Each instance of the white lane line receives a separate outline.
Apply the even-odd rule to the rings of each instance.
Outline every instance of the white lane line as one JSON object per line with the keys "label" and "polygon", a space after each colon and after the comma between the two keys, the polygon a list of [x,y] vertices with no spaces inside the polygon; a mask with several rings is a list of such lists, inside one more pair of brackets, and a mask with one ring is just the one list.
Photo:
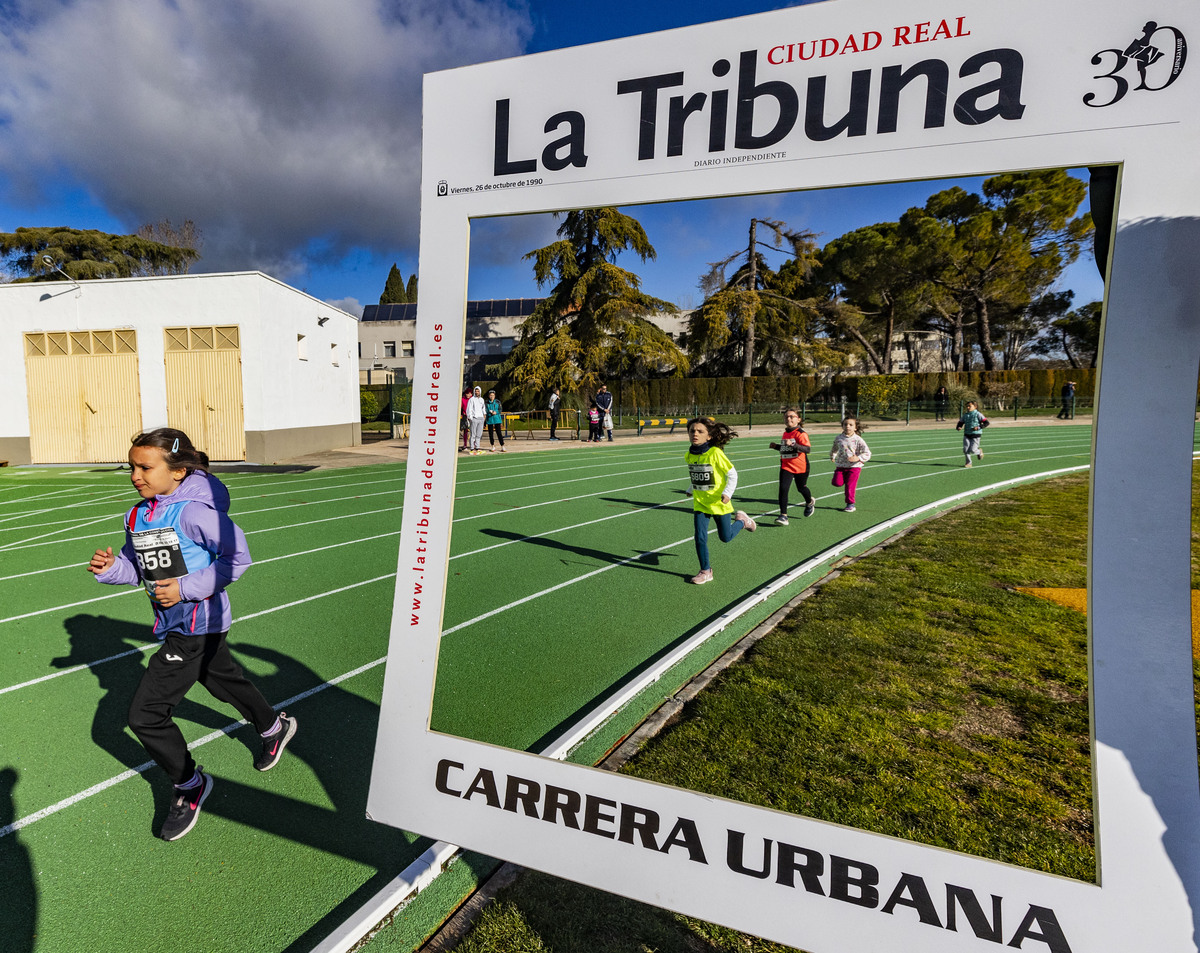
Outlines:
{"label": "white lane line", "polygon": [[[123,772],[45,808],[16,820],[0,829],[0,839],[76,804],[119,783],[144,773],[157,764],[153,761],[149,761]],[[386,661],[384,656],[273,705],[274,710],[279,711],[349,679],[374,668]],[[217,739],[228,736],[247,723],[240,720],[206,735],[188,744],[188,751],[195,750]]]}
{"label": "white lane line", "polygon": [[[46,614],[70,608],[74,608],[114,597],[113,595],[107,595],[88,600],[84,600],[61,606],[57,606],[7,618],[0,618],[0,624],[34,616]],[[914,480],[944,476],[959,468],[947,468],[946,470],[929,473],[924,473],[889,481],[860,484],[864,490],[874,487],[881,487]],[[543,538],[549,535],[549,533],[543,533],[536,536],[525,537],[519,540],[509,540],[461,555],[469,555],[532,539]],[[517,507],[504,510],[505,514],[527,509],[531,509],[566,502],[571,502],[576,498],[568,498],[559,500],[545,501],[524,507]],[[625,492],[650,486],[656,486],[665,483],[672,483],[678,481],[670,480],[628,487],[616,488],[604,492]],[[651,509],[656,509],[676,503],[686,502],[686,498],[681,500],[674,501],[654,507],[632,510],[627,514],[616,514],[613,518],[617,518],[622,515],[630,515],[645,512]],[[498,513],[490,512],[468,517],[461,517],[454,519],[454,523],[464,522],[489,516],[495,517]],[[772,480],[759,483],[746,485],[744,489],[754,489],[772,485]],[[980,463],[976,465],[977,469],[1008,465],[1004,463],[990,462],[992,463]],[[889,466],[897,466],[902,465],[895,463],[882,463],[872,469],[876,472]],[[752,468],[746,468],[743,472],[753,470],[774,469],[767,467],[756,467]],[[1061,459],[1065,454],[1056,454],[1052,457],[1046,457],[1041,459]],[[839,495],[836,492],[819,497],[819,499],[825,499]],[[120,595],[138,591],[138,589],[131,589],[115,595]],[[1039,462],[1035,459],[1031,461],[1023,458],[1020,463],[1033,462]],[[615,565],[602,567],[602,571],[615,567]],[[469,623],[464,623],[454,629],[461,628]],[[273,557],[271,561],[282,558],[287,557]],[[489,615],[502,610],[493,610]],[[381,534],[385,536],[395,534]],[[456,555],[450,558],[458,558]],[[319,595],[312,598],[320,598]],[[679,544],[670,544],[674,546]],[[513,603],[517,605],[521,603]]]}
{"label": "white lane line", "polygon": [[71,667],[21,683],[2,688],[0,688],[0,695],[8,693],[57,678],[65,675],[84,670],[89,670],[103,663],[127,657],[158,647],[160,643],[156,642],[132,649],[84,664]]}
{"label": "white lane line", "polygon": [[348,585],[283,604],[264,610],[246,615],[238,616],[235,621],[245,621],[317,600],[329,596],[348,591],[377,582],[394,578],[397,574],[393,572],[370,579]]}
{"label": "white lane line", "polygon": [[75,602],[4,618],[0,618],[0,624],[37,616],[61,611],[132,594],[143,591],[140,586],[126,589],[113,593],[90,599]]}
{"label": "white lane line", "polygon": [[49,543],[43,542],[60,533],[111,520],[116,518],[112,513],[104,516],[88,520],[80,521],[66,527],[36,536],[0,545],[0,552],[26,548],[33,544],[40,545],[49,545],[69,541],[67,540],[54,540]]}
{"label": "white lane line", "polygon": [[[753,594],[696,634],[640,677],[637,681],[593,708],[592,712],[540,753],[560,759],[615,711],[614,703],[622,706],[696,648],[750,609],[813,569],[850,548],[921,515],[969,497],[1036,480],[1091,469],[1089,464],[1035,473],[962,492],[924,505],[879,523],[821,552]],[[56,813],[116,784],[143,773],[156,763],[151,761],[119,774],[55,804],[19,819],[0,829],[0,838]],[[272,706],[279,710],[386,662],[385,656]],[[239,720],[188,745],[193,750],[221,737],[229,735],[246,723]],[[618,565],[629,563],[652,553],[644,553],[618,564],[604,567],[573,580],[581,581]],[[246,619],[320,598],[316,596],[245,617]],[[570,584],[565,583],[511,604],[515,606]],[[444,636],[502,610],[497,610],[444,632]],[[364,582],[322,594],[327,595],[368,584]],[[367,581],[374,582],[394,577],[393,573]],[[679,544],[675,543],[652,551],[656,553]]]}
{"label": "white lane line", "polygon": [[1010,479],[955,494],[923,505],[878,523],[814,555],[748,596],[712,622],[695,633],[627,686],[602,700],[586,715],[539,753],[560,760],[609,718],[701,645],[759,604],[851,549],[894,529],[912,522],[920,517],[951,506],[971,497],[994,492],[1026,483],[1090,469],[1090,464],[1052,470]]}

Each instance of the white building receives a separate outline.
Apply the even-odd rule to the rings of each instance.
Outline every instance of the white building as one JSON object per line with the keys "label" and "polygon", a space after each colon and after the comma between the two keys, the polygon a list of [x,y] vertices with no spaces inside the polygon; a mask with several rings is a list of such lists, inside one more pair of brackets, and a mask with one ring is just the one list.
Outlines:
{"label": "white building", "polygon": [[[941,373],[955,370],[950,361],[950,337],[946,332],[938,330],[908,330],[894,333],[891,340],[891,373],[897,374],[914,373]],[[849,373],[867,375],[876,373],[875,366],[863,355],[846,368]]]}
{"label": "white building", "polygon": [[[414,344],[418,304],[366,305],[358,331],[360,379],[362,383],[385,380],[382,372],[390,372],[398,378],[412,379],[415,360]],[[471,368],[475,363],[494,364],[504,361],[520,337],[520,326],[543,299],[538,298],[472,300],[467,302],[464,350],[465,374],[471,377]]]}
{"label": "white building", "polygon": [[98,280],[0,284],[0,459],[15,464],[125,461],[132,436],[164,425],[184,430],[212,460],[272,463],[302,454],[361,443],[356,345],[359,322],[351,316],[260,272]]}
{"label": "white building", "polygon": [[[366,305],[358,328],[360,383],[387,382],[389,373],[399,379],[412,378],[415,360],[414,344],[418,304]],[[538,298],[469,300],[466,304],[466,324],[464,346],[464,377],[478,380],[484,369],[473,369],[477,364],[494,365],[506,359],[521,336],[521,325],[544,299]],[[674,314],[657,312],[646,317],[677,341],[686,328],[690,310]]]}

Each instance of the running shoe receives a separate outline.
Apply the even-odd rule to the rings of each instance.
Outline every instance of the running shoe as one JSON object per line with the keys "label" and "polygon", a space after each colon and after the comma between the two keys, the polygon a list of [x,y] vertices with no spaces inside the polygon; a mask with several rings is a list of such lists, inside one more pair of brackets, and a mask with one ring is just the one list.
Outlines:
{"label": "running shoe", "polygon": [[285,748],[295,734],[298,726],[296,719],[287,717],[285,713],[280,712],[279,717],[280,727],[275,733],[262,737],[262,751],[254,763],[255,768],[260,771],[268,771],[277,764],[281,757]]}
{"label": "running shoe", "polygon": [[203,772],[202,768],[197,767],[203,783],[191,789],[174,788],[166,819],[159,835],[166,841],[172,841],[182,838],[194,827],[203,804],[212,789],[213,781],[212,776]]}
{"label": "running shoe", "polygon": [[806,503],[804,510],[804,517],[811,517],[815,512],[815,502],[810,500],[810,501]]}
{"label": "running shoe", "polygon": [[713,580],[713,573],[711,569],[706,569],[701,571],[695,576],[690,578],[690,582],[697,585],[701,585],[709,582]]}
{"label": "running shoe", "polygon": [[776,525],[785,526],[789,525],[789,517],[785,514],[781,514],[776,518],[775,523]]}
{"label": "running shoe", "polygon": [[749,532],[754,532],[757,528],[756,522],[743,511],[739,510],[735,514],[735,519],[743,522],[745,529]]}
{"label": "running shoe", "polygon": [[854,504],[848,504],[844,509],[845,512],[853,512],[857,509]]}

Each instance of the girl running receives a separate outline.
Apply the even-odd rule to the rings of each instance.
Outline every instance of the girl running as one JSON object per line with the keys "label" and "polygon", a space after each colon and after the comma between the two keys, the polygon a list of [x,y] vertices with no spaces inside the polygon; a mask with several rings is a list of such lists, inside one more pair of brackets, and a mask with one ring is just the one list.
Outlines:
{"label": "girl running", "polygon": [[769,448],[780,451],[779,496],[779,515],[776,520],[777,525],[788,525],[788,498],[791,484],[795,482],[805,502],[804,517],[810,517],[815,511],[815,504],[807,483],[809,472],[808,460],[811,447],[809,437],[802,427],[800,413],[792,407],[784,412],[785,430],[780,441],[770,443]]}
{"label": "girl running", "polygon": [[870,459],[871,453],[865,441],[858,432],[859,423],[856,417],[848,416],[842,422],[842,433],[835,438],[830,454],[830,460],[836,465],[831,485],[838,487],[844,486],[845,502],[844,512],[855,512],[855,493],[863,464]]}
{"label": "girl running", "polygon": [[196,681],[215,697],[233,706],[262,737],[262,750],[253,765],[262,772],[274,768],[297,729],[297,720],[275,711],[232,658],[225,638],[232,618],[225,590],[251,562],[244,534],[228,516],[230,496],[224,484],[208,472],[209,460],[182,431],[166,428],[135,436],[128,456],[133,486],[143,499],[125,515],[126,541],[116,555],[111,548],[97,549],[87,566],[101,584],[146,586],[155,618],[153,632],[164,645],[151,657],[129,708],[128,724],[138,739],[175,785],[160,836],[167,841],[179,839],[191,831],[214,780],[196,764],[171,713]]}
{"label": "girl running", "polygon": [[713,580],[707,541],[710,518],[716,519],[719,540],[729,543],[744,526],[748,532],[754,532],[758,525],[742,510],[734,511],[731,501],[737,482],[737,472],[722,449],[737,435],[728,425],[706,417],[699,417],[688,421],[687,426],[690,443],[685,459],[688,466],[694,501],[695,545],[701,571],[689,580],[694,584],[701,585]]}

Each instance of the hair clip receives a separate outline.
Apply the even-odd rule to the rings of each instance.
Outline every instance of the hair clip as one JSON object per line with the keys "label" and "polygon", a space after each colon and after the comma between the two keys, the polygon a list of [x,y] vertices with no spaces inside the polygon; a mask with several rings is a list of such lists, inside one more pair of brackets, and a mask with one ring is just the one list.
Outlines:
{"label": "hair clip", "polygon": [[179,439],[178,437],[174,439],[171,451],[173,454],[178,452],[179,448]]}

